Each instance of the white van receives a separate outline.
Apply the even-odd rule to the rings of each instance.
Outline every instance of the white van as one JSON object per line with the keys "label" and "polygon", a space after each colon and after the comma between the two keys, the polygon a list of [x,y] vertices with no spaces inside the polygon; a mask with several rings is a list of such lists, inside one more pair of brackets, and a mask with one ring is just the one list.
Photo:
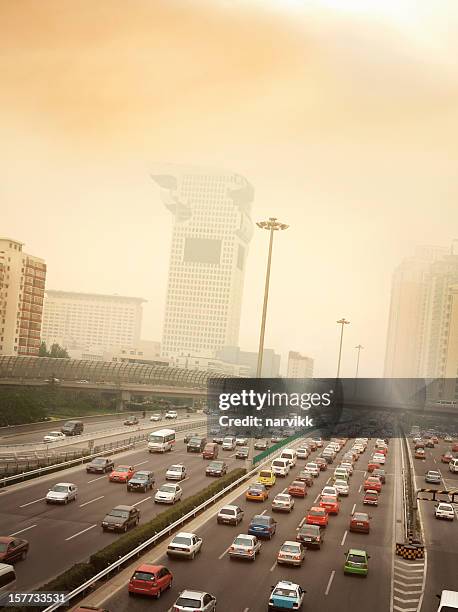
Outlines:
{"label": "white van", "polygon": [[456,591],[443,590],[441,594],[436,596],[440,599],[439,607],[437,608],[437,612],[451,612],[454,610],[458,610],[458,592]]}
{"label": "white van", "polygon": [[449,463],[449,471],[454,473],[458,473],[458,458],[453,458]]}
{"label": "white van", "polygon": [[16,575],[14,567],[12,565],[0,563],[0,593],[8,592],[12,590],[16,583]]}
{"label": "white van", "polygon": [[286,448],[281,452],[280,457],[280,459],[287,459],[289,462],[291,467],[295,467],[297,460],[297,451],[294,449],[290,448]]}
{"label": "white van", "polygon": [[289,473],[290,469],[290,463],[288,459],[283,458],[279,458],[273,460],[271,464],[271,469],[274,474],[282,477],[286,477]]}
{"label": "white van", "polygon": [[236,446],[236,441],[234,437],[226,437],[223,439],[222,448],[224,450],[234,450]]}

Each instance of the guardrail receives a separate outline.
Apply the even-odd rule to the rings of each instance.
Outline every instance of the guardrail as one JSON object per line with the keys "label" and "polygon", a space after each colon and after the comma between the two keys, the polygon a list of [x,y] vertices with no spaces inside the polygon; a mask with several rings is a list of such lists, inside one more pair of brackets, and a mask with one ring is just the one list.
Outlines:
{"label": "guardrail", "polygon": [[[125,449],[132,448],[138,442],[147,440],[149,433],[145,433],[138,436],[130,437],[127,442],[123,440],[96,447],[97,451],[89,455],[68,461],[54,464],[42,467],[10,476],[0,479],[0,488],[13,484],[16,481],[22,481],[41,476],[48,472],[57,471],[76,465],[85,463],[98,456],[111,453],[106,450],[120,452]],[[177,424],[174,428],[175,431],[186,431],[190,429],[205,427],[208,421],[204,421],[195,421],[187,423]],[[110,445],[118,445],[109,448]]]}
{"label": "guardrail", "polygon": [[[159,540],[166,536],[170,535],[173,530],[181,526],[187,521],[195,517],[198,513],[214,504],[216,501],[245,481],[252,477],[258,470],[260,466],[267,462],[267,459],[219,492],[170,525],[141,544],[133,550],[119,559],[75,589],[66,595],[63,602],[51,605],[42,612],[52,612],[58,609],[62,606],[67,606],[69,601],[74,598],[83,593],[93,585],[119,568],[128,561],[155,544]],[[290,438],[282,443],[279,449],[291,442]]]}

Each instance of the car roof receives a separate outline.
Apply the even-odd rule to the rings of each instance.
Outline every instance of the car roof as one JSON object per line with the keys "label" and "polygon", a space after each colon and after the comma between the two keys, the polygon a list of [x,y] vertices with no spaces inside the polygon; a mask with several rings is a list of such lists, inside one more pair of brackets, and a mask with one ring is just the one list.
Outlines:
{"label": "car roof", "polygon": [[300,543],[296,541],[285,541],[282,545],[282,546],[287,545],[293,545],[300,546]]}
{"label": "car roof", "polygon": [[178,532],[174,537],[174,538],[179,537],[193,537],[197,535],[195,533],[187,532]]}
{"label": "car roof", "polygon": [[117,509],[118,510],[128,510],[128,511],[134,508],[134,506],[126,505],[118,505],[114,507],[113,510]]}
{"label": "car roof", "polygon": [[227,504],[229,505],[224,505],[220,510],[224,509],[228,509],[235,510],[239,508],[237,505],[233,505]]}
{"label": "car roof", "polygon": [[280,580],[275,586],[275,588],[297,588],[300,586],[299,585],[290,581],[284,580]]}
{"label": "car roof", "polygon": [[443,590],[441,594],[440,604],[443,605],[449,605],[458,606],[458,591]]}
{"label": "car roof", "polygon": [[53,486],[75,486],[74,483],[64,482],[60,482],[58,483],[57,483]]}
{"label": "car roof", "polygon": [[182,468],[185,466],[182,464],[175,464],[171,465],[168,469],[177,468]]}
{"label": "car roof", "polygon": [[352,554],[365,556],[367,555],[366,551],[359,549],[349,549],[348,554]]}
{"label": "car roof", "polygon": [[194,598],[198,599],[199,598],[201,599],[205,594],[206,596],[206,592],[201,591],[189,590],[186,589],[180,593],[180,597]]}
{"label": "car roof", "polygon": [[135,571],[150,572],[155,572],[161,569],[164,566],[150,563],[144,563],[137,567]]}
{"label": "car roof", "polygon": [[143,474],[147,474],[148,475],[153,473],[152,471],[148,470],[139,470],[135,472],[135,475]]}

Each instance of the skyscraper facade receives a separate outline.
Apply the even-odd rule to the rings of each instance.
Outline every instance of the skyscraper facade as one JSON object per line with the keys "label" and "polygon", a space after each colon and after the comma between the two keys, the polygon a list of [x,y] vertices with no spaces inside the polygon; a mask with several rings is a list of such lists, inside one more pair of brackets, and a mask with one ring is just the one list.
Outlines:
{"label": "skyscraper facade", "polygon": [[303,355],[295,351],[290,351],[288,355],[287,378],[313,378],[314,360],[311,358]]}
{"label": "skyscraper facade", "polygon": [[193,354],[203,352],[213,354],[226,345],[237,345],[238,340],[245,269],[248,247],[254,230],[250,214],[253,197],[253,188],[245,178],[237,174],[216,170],[172,166],[163,168],[152,176],[161,189],[162,200],[174,218],[162,343],[162,353],[165,358],[187,352]]}
{"label": "skyscraper facade", "polygon": [[46,276],[46,265],[43,259],[27,254],[22,250],[23,243],[7,238],[0,238],[0,354],[18,356],[37,356],[39,351],[42,320],[43,304]]}

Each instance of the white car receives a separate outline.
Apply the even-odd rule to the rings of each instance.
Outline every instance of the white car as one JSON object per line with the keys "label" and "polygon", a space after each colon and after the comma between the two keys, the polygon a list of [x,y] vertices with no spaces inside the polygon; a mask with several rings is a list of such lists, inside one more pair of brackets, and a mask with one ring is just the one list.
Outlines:
{"label": "white car", "polygon": [[318,448],[322,448],[323,446],[323,440],[322,442],[321,438],[317,438],[312,440],[316,443],[317,447]]}
{"label": "white car", "polygon": [[345,468],[349,474],[351,476],[353,473],[354,469],[352,463],[348,462],[343,462],[337,467]]}
{"label": "white car", "polygon": [[243,437],[237,437],[236,440],[236,446],[246,446],[248,443],[248,439]]}
{"label": "white car", "polygon": [[310,462],[311,463],[307,463],[305,468],[308,472],[312,474],[313,477],[318,477],[320,472],[320,468],[319,467],[316,463]]}
{"label": "white car", "polygon": [[304,559],[305,553],[305,548],[300,542],[292,541],[286,541],[281,547],[277,556],[277,564],[284,564],[301,566]]}
{"label": "white car", "polygon": [[273,460],[271,464],[271,470],[276,476],[285,477],[288,475],[291,467],[289,461],[286,459],[282,459],[278,458]]}
{"label": "white car", "polygon": [[165,419],[177,419],[178,415],[178,413],[177,412],[173,410],[168,410],[165,415]]}
{"label": "white car", "polygon": [[45,443],[57,442],[58,441],[65,440],[66,438],[65,434],[59,431],[52,431],[50,432],[44,436],[43,441]]}
{"label": "white car", "polygon": [[375,453],[372,458],[372,461],[381,465],[385,464],[386,460],[385,455]]}
{"label": "white car", "polygon": [[342,496],[348,496],[349,494],[349,486],[347,481],[338,479],[334,482],[334,486],[338,493]]}
{"label": "white car", "polygon": [[164,503],[173,504],[181,499],[183,491],[181,487],[177,484],[169,484],[167,483],[160,486],[155,495],[154,500],[155,503]]}
{"label": "white car", "polygon": [[334,486],[326,486],[322,489],[321,496],[334,496],[338,497],[339,493],[338,494],[338,489]]}
{"label": "white car", "polygon": [[261,542],[256,536],[243,534],[239,534],[234,540],[232,544],[229,549],[229,554],[230,558],[239,557],[243,558],[247,558],[254,561],[256,557],[256,555],[260,550],[261,546]]}
{"label": "white car", "polygon": [[198,552],[200,552],[202,545],[202,538],[193,533],[184,532],[180,532],[172,539],[167,548],[166,554],[173,557],[175,556],[193,559]]}
{"label": "white car", "polygon": [[454,508],[450,503],[444,503],[442,502],[435,506],[435,517],[438,519],[445,519],[453,521],[455,517],[455,513]]}
{"label": "white car", "polygon": [[61,503],[66,504],[77,499],[78,489],[75,484],[71,483],[62,482],[54,485],[48,492],[45,498],[46,503]]}
{"label": "white car", "polygon": [[150,421],[155,422],[161,421],[162,417],[161,415],[156,413],[157,414],[152,414],[150,417]]}
{"label": "white car", "polygon": [[297,451],[297,458],[300,459],[307,459],[309,455],[309,451],[308,448],[298,448]]}
{"label": "white car", "polygon": [[215,597],[209,593],[186,589],[181,592],[171,609],[175,612],[187,612],[197,610],[200,612],[212,612],[216,611],[216,605],[217,601]]}
{"label": "white car", "polygon": [[272,502],[272,511],[281,511],[290,512],[293,510],[295,501],[291,495],[281,493],[276,495]]}
{"label": "white car", "polygon": [[169,467],[166,472],[165,476],[166,480],[177,480],[179,481],[185,479],[187,474],[186,467],[181,464],[176,464]]}

